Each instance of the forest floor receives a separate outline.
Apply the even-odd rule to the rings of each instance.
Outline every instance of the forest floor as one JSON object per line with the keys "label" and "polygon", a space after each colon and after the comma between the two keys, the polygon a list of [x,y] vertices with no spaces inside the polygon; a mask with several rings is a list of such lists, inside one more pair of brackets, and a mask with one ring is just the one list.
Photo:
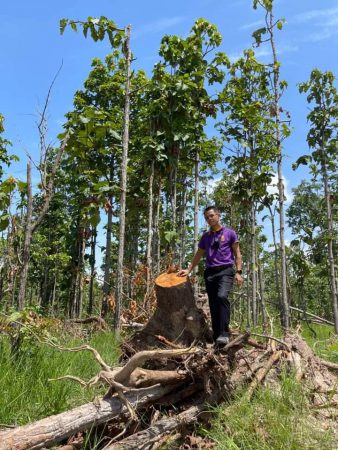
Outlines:
{"label": "forest floor", "polygon": [[[338,408],[314,408],[312,395],[304,384],[296,381],[292,373],[280,373],[278,385],[274,379],[267,379],[263,386],[257,389],[252,399],[247,402],[244,389],[239,388],[230,402],[210,407],[211,414],[207,420],[202,420],[185,434],[175,433],[159,448],[171,450],[200,448],[257,450],[280,449],[338,449]],[[20,354],[15,356],[11,355],[9,338],[5,336],[0,336],[0,387],[2,395],[0,413],[0,428],[22,425],[64,411],[92,400],[107,390],[101,386],[85,390],[77,384],[67,381],[51,382],[50,379],[69,374],[88,379],[97,374],[97,368],[89,354],[85,352],[65,353],[42,343],[27,332]],[[65,329],[58,321],[41,322],[38,326],[35,319],[35,331],[43,328],[50,340],[69,347],[74,347],[84,342],[97,349],[104,359],[112,366],[117,365],[120,354],[120,342],[116,340],[111,332],[95,330],[95,326],[73,326]],[[332,327],[321,325],[311,325],[317,336],[314,336],[305,323],[302,330],[302,335],[317,355],[326,360],[338,363],[338,339],[332,332]],[[97,438],[97,446],[83,444],[83,449],[92,450],[101,448],[101,438]],[[200,304],[208,315],[205,298],[200,297]]]}

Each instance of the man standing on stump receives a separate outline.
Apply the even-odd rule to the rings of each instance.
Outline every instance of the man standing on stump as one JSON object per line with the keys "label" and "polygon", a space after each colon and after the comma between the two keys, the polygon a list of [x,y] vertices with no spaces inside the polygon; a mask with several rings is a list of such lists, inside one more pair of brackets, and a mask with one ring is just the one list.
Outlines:
{"label": "man standing on stump", "polygon": [[242,259],[237,235],[234,230],[224,227],[220,221],[220,214],[218,210],[215,206],[209,206],[204,211],[204,217],[210,227],[209,231],[205,232],[199,242],[198,249],[188,269],[179,271],[178,276],[188,276],[198,264],[202,256],[206,255],[206,266],[204,274],[205,283],[209,301],[214,341],[221,346],[226,345],[229,341],[230,305],[228,298],[234,282],[239,286],[243,283],[242,275]]}

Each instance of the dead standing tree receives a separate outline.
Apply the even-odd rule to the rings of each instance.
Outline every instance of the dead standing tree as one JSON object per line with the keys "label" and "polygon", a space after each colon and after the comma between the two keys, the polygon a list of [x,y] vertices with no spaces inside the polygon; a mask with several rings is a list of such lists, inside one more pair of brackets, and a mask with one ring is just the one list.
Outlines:
{"label": "dead standing tree", "polygon": [[[71,133],[67,132],[55,156],[50,173],[42,173],[42,179],[48,179],[47,184],[42,183],[43,194],[44,198],[41,210],[36,212],[36,218],[34,222],[31,220],[34,214],[33,205],[33,200],[31,176],[31,164],[28,162],[27,169],[27,208],[25,225],[24,240],[24,244],[22,252],[22,263],[20,275],[20,286],[17,303],[19,311],[23,309],[25,305],[25,298],[28,274],[28,270],[30,257],[30,248],[33,235],[42,222],[48,210],[51,201],[54,195],[54,183],[56,174],[61,162],[62,157]],[[47,165],[44,166],[45,170],[47,171]]]}

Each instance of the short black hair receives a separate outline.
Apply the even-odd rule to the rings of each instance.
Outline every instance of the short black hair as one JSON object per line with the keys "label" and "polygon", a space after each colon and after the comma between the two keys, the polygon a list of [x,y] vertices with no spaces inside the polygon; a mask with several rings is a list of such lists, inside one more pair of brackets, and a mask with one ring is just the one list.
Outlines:
{"label": "short black hair", "polygon": [[213,205],[206,207],[203,212],[204,216],[208,211],[213,210],[218,214],[220,214],[220,212],[218,208],[216,207],[218,206]]}

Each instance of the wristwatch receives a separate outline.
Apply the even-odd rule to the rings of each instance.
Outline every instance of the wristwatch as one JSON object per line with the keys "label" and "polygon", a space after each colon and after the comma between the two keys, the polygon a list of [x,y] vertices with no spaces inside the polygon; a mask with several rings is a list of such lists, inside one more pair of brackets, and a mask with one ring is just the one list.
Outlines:
{"label": "wristwatch", "polygon": [[242,270],[240,269],[241,270],[236,270],[236,274],[237,273],[241,275],[242,274]]}

